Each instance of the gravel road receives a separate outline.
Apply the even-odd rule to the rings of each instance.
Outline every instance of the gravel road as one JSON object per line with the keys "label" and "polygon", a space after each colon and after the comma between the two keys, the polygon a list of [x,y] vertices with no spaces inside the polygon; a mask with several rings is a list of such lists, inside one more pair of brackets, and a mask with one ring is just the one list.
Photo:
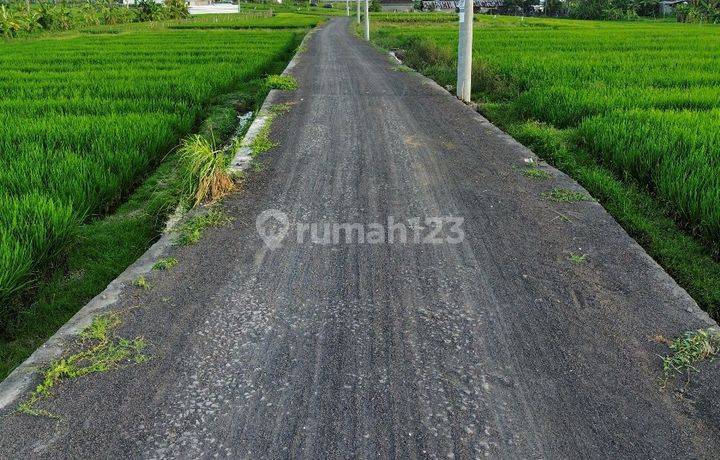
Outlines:
{"label": "gravel road", "polygon": [[[392,458],[499,458],[670,457],[717,458],[720,441],[719,362],[708,363],[693,378],[663,385],[659,355],[668,351],[654,336],[672,337],[713,323],[596,202],[556,203],[540,196],[552,188],[582,189],[562,173],[546,167],[551,177],[544,181],[523,176],[524,159],[533,155],[466,106],[416,73],[398,71],[389,58],[349,33],[349,19],[339,18],[316,30],[293,72],[300,88],[277,97],[290,108],[273,122],[271,136],[279,145],[264,155],[265,168],[251,175],[244,188],[221,204],[235,220],[224,227],[209,230],[199,244],[171,250],[180,263],[175,269],[150,276],[151,289],[125,288],[118,306],[124,322],[117,334],[147,339],[149,362],[62,383],[41,406],[60,416],[56,419],[5,413],[0,420],[0,457],[89,457]],[[257,234],[256,217],[273,208],[287,215],[290,231],[279,247],[268,248]],[[365,240],[323,241],[324,224],[358,223]],[[387,241],[388,219],[396,225],[392,243]],[[571,253],[586,256],[583,262],[570,262]],[[442,229],[432,232],[415,224]],[[311,223],[321,223],[314,236]],[[399,225],[407,226],[403,241]]]}

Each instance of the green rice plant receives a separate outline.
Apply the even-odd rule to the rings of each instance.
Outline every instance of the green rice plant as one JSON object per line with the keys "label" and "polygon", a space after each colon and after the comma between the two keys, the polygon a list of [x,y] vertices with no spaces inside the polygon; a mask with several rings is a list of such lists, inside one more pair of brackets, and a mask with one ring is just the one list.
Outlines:
{"label": "green rice plant", "polygon": [[306,15],[294,13],[278,13],[271,17],[260,17],[242,14],[237,15],[222,15],[222,17],[217,17],[220,15],[208,15],[204,17],[195,18],[191,21],[184,21],[171,24],[168,28],[175,29],[186,30],[239,29],[293,29],[313,27],[324,21],[322,17]]}
{"label": "green rice plant", "polygon": [[[91,33],[45,38],[41,40],[8,41],[0,49],[0,163],[0,297],[0,318],[13,318],[17,312],[14,298],[36,283],[50,262],[56,262],[76,240],[78,226],[114,210],[140,182],[194,128],[216,96],[242,89],[244,84],[276,69],[277,60],[292,53],[308,22],[300,20],[300,29],[274,30],[257,29],[173,30],[160,25],[115,26],[106,33]],[[181,168],[188,173],[185,196],[190,204],[209,199],[228,189],[228,179],[219,174],[226,159],[212,148],[195,141],[195,156],[189,155],[190,142]],[[289,24],[298,17],[286,16],[281,19]],[[225,21],[247,20],[230,16]],[[102,26],[94,26],[94,32],[103,32]]]}

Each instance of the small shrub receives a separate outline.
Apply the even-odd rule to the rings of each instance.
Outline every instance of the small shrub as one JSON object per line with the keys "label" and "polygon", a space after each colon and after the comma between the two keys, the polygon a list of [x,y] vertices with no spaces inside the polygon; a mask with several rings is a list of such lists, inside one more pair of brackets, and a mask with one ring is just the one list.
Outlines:
{"label": "small shrub", "polygon": [[152,267],[153,270],[168,270],[174,267],[178,264],[178,259],[171,257],[158,260]]}
{"label": "small shrub", "polygon": [[720,333],[716,331],[708,329],[688,332],[683,336],[670,341],[668,345],[673,354],[669,356],[663,357],[663,370],[666,379],[676,374],[681,374],[689,371],[693,371],[697,372],[696,364],[707,359],[711,359],[717,354],[720,349]]}
{"label": "small shrub", "polygon": [[269,75],[266,79],[266,87],[269,89],[276,89],[285,91],[289,91],[296,90],[298,86],[297,82],[293,76],[289,75]]}
{"label": "small shrub", "polygon": [[228,193],[234,188],[234,184],[227,171],[228,159],[223,149],[215,149],[211,141],[200,135],[194,135],[184,141],[180,149],[179,163],[181,170],[181,177],[185,184],[182,188],[186,200],[194,206],[206,201],[214,201]]}

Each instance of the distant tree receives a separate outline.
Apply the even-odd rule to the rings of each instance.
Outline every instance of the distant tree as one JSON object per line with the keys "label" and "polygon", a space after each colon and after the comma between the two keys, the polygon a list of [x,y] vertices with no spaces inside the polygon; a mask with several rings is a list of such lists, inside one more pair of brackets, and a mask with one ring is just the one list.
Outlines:
{"label": "distant tree", "polygon": [[606,10],[613,8],[611,0],[571,0],[569,3],[569,15],[574,18],[581,19],[602,19]]}
{"label": "distant tree", "polygon": [[369,5],[368,8],[370,12],[381,12],[382,10],[382,6],[380,0],[371,0]]}
{"label": "distant tree", "polygon": [[685,22],[696,22],[700,23],[704,22],[711,23],[720,23],[720,0],[690,0],[688,4],[684,5],[678,5],[676,12],[678,21]]}
{"label": "distant tree", "polygon": [[508,10],[514,13],[525,15],[532,14],[534,5],[537,5],[541,2],[538,0],[506,0],[505,4]]}
{"label": "distant tree", "polygon": [[189,12],[188,7],[185,0],[164,0],[165,9],[164,16],[169,19],[180,19],[189,17]]}
{"label": "distant tree", "polygon": [[659,14],[659,2],[656,0],[632,0],[631,5],[631,9],[637,14],[641,16],[655,16]]}
{"label": "distant tree", "polygon": [[564,2],[561,0],[545,0],[544,7],[544,11],[545,15],[554,17],[558,17],[567,15],[567,9]]}
{"label": "distant tree", "polygon": [[158,4],[153,0],[139,0],[134,5],[136,16],[136,22],[142,22],[151,21],[155,20],[160,13],[162,6]]}

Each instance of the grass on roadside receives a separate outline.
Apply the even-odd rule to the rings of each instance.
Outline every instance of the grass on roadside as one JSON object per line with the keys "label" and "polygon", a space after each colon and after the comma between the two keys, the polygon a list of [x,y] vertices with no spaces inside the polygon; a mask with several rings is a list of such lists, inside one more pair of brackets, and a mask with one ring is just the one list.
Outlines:
{"label": "grass on roadside", "polygon": [[522,174],[526,177],[538,180],[547,180],[552,176],[548,172],[536,166],[528,166],[522,169]]}
{"label": "grass on roadside", "polygon": [[115,314],[97,316],[90,325],[81,333],[76,345],[79,351],[71,355],[53,362],[44,373],[42,382],[38,385],[28,399],[19,404],[18,411],[28,415],[58,418],[57,415],[36,406],[43,400],[52,396],[52,389],[64,381],[79,378],[93,373],[104,372],[125,366],[145,362],[149,358],[142,353],[146,346],[145,340],[141,336],[132,339],[114,336],[114,331],[121,323],[119,315]]}
{"label": "grass on roadside", "polygon": [[295,79],[292,75],[269,75],[266,79],[266,85],[268,89],[275,89],[285,91],[292,91],[297,89],[298,87],[297,81]]}
{"label": "grass on roadside", "polygon": [[160,259],[153,265],[152,269],[158,271],[164,271],[169,270],[175,267],[178,263],[177,259],[173,257],[169,257],[167,258]]}
{"label": "grass on roadside", "polygon": [[668,346],[672,354],[662,358],[663,362],[663,370],[666,381],[671,377],[691,372],[691,371],[698,372],[697,364],[705,360],[713,359],[720,350],[720,332],[709,329],[686,332],[685,335],[668,342]]}
{"label": "grass on roadside", "polygon": [[587,201],[591,201],[593,199],[591,197],[584,193],[562,188],[553,188],[552,190],[541,193],[542,197],[550,200],[556,202],[570,203],[575,202]]}
{"label": "grass on roadside", "polygon": [[279,144],[271,139],[270,136],[271,125],[275,118],[275,114],[269,114],[265,124],[260,130],[250,144],[251,155],[253,158],[257,158],[262,154],[278,146]]}
{"label": "grass on roadside", "polygon": [[576,264],[581,264],[585,262],[587,258],[587,254],[583,254],[572,252],[570,252],[568,256],[568,260],[573,263]]}
{"label": "grass on roadside", "polygon": [[196,244],[200,239],[204,230],[214,227],[219,227],[230,222],[232,219],[219,209],[213,208],[206,213],[193,217],[179,227],[178,232],[178,236],[175,243],[180,246],[184,246]]}
{"label": "grass on roadside", "polygon": [[229,158],[224,149],[215,147],[215,139],[196,134],[184,140],[179,150],[179,162],[182,172],[179,176],[184,183],[181,188],[185,193],[184,199],[188,201],[193,207],[204,202],[213,202],[234,190],[234,183],[227,170]]}

